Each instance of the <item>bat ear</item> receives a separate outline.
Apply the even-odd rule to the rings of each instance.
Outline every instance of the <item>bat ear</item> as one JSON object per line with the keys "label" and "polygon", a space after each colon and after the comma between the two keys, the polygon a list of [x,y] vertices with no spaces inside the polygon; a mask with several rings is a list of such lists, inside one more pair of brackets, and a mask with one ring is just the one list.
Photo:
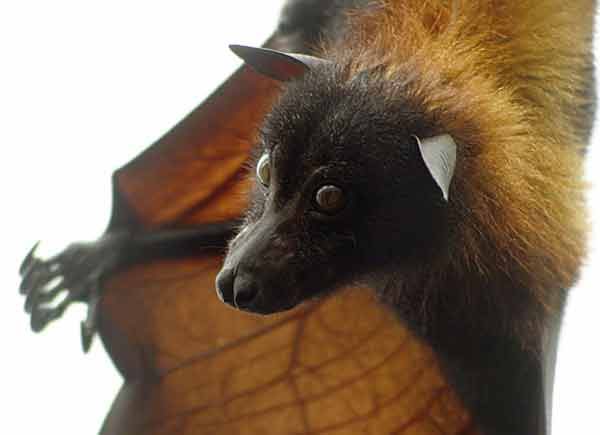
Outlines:
{"label": "bat ear", "polygon": [[280,81],[289,81],[302,76],[310,70],[319,65],[325,65],[330,63],[329,61],[319,58],[307,55],[281,52],[275,50],[237,45],[230,45],[229,48],[238,56],[258,72],[273,79]]}
{"label": "bat ear", "polygon": [[445,134],[422,140],[413,135],[418,144],[420,152],[426,166],[435,182],[441,189],[444,199],[448,202],[449,194],[449,188],[454,174],[456,163],[456,144],[453,138],[449,134]]}

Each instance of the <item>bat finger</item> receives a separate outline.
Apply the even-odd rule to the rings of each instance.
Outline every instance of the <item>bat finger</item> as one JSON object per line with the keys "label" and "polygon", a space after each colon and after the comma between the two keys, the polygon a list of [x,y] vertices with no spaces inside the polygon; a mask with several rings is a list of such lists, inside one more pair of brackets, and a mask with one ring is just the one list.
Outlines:
{"label": "bat finger", "polygon": [[53,287],[43,291],[39,291],[36,301],[40,304],[46,304],[52,301],[61,293],[68,290],[68,284],[67,280],[63,278]]}
{"label": "bat finger", "polygon": [[73,300],[69,294],[60,304],[55,307],[51,308],[44,307],[39,304],[35,304],[32,306],[30,323],[31,329],[35,332],[39,332],[44,329],[49,322],[60,317]]}
{"label": "bat finger", "polygon": [[[29,281],[22,292],[27,295],[25,303],[25,311],[30,313],[33,305],[35,304],[48,302],[55,298],[60,292],[68,287],[69,283],[66,278],[60,276],[59,272],[50,272],[41,268],[38,272],[33,272],[37,275]],[[58,278],[58,282],[51,286],[52,282]]]}

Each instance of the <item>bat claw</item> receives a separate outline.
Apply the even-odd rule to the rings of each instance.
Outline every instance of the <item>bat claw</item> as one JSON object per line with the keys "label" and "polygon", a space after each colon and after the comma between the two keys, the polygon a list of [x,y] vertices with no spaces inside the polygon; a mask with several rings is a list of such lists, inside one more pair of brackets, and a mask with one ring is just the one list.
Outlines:
{"label": "bat claw", "polygon": [[81,322],[81,339],[83,351],[87,353],[91,346],[92,340],[95,334],[98,314],[98,305],[100,301],[100,295],[99,286],[95,285],[90,291],[88,302],[88,309],[85,321]]}
{"label": "bat claw", "polygon": [[28,264],[23,273],[23,278],[19,290],[21,294],[28,294],[32,288],[34,288],[39,280],[41,262],[35,258],[32,257],[28,262]]}
{"label": "bat claw", "polygon": [[30,250],[21,264],[19,268],[19,272],[22,277],[31,265],[35,259],[35,253],[40,243],[38,240]]}
{"label": "bat claw", "polygon": [[[101,295],[100,288],[100,283],[103,276],[115,263],[119,253],[119,239],[107,238],[94,243],[88,244],[79,243],[71,245],[64,251],[58,255],[48,260],[40,260],[35,255],[39,242],[32,248],[23,261],[19,269],[22,279],[19,289],[20,293],[26,295],[24,310],[31,315],[30,324],[33,331],[40,332],[52,321],[60,317],[72,302],[88,302],[88,314],[81,326],[81,333],[82,345],[85,352],[89,350],[96,328],[97,309]],[[67,296],[55,306],[49,306],[62,292],[66,292]]]}
{"label": "bat claw", "polygon": [[36,305],[38,298],[39,293],[36,291],[29,291],[27,294],[24,306],[24,310],[29,314],[31,314],[34,306]]}
{"label": "bat claw", "polygon": [[91,347],[91,346],[95,331],[90,329],[87,325],[85,321],[82,321],[80,325],[81,333],[81,340],[82,348],[84,353],[88,353]]}
{"label": "bat claw", "polygon": [[34,310],[31,314],[30,321],[30,326],[32,331],[36,332],[40,332],[44,328],[47,323],[47,322],[43,317],[42,313],[38,310]]}
{"label": "bat claw", "polygon": [[39,332],[44,329],[47,324],[52,320],[60,315],[54,310],[45,309],[36,307],[31,313],[30,325],[32,330],[35,332]]}

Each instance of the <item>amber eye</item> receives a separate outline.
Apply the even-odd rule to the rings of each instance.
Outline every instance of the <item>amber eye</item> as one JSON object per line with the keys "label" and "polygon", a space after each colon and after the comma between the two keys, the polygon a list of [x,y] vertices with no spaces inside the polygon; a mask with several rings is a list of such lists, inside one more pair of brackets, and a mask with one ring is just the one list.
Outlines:
{"label": "amber eye", "polygon": [[266,187],[269,187],[271,174],[270,159],[269,154],[265,154],[259,159],[256,171],[257,177],[261,184]]}
{"label": "amber eye", "polygon": [[324,185],[317,192],[315,198],[316,203],[321,211],[328,214],[334,214],[342,210],[346,203],[345,193],[339,187],[332,185]]}

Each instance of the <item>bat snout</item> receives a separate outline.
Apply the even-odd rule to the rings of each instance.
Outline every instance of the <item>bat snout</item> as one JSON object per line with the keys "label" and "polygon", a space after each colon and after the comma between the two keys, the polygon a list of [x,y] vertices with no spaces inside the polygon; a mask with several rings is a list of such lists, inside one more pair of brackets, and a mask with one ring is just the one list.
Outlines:
{"label": "bat snout", "polygon": [[225,268],[217,274],[216,282],[217,294],[223,302],[236,308],[244,311],[261,312],[262,310],[258,307],[257,300],[260,294],[259,283],[247,274],[237,272],[231,268]]}
{"label": "bat snout", "polygon": [[302,301],[297,298],[291,298],[279,292],[282,280],[278,278],[273,280],[269,280],[268,276],[264,276],[257,272],[252,272],[244,271],[243,267],[236,267],[234,268],[226,266],[218,274],[216,278],[216,289],[219,299],[226,304],[232,307],[243,311],[266,315],[284,311],[292,308]]}

